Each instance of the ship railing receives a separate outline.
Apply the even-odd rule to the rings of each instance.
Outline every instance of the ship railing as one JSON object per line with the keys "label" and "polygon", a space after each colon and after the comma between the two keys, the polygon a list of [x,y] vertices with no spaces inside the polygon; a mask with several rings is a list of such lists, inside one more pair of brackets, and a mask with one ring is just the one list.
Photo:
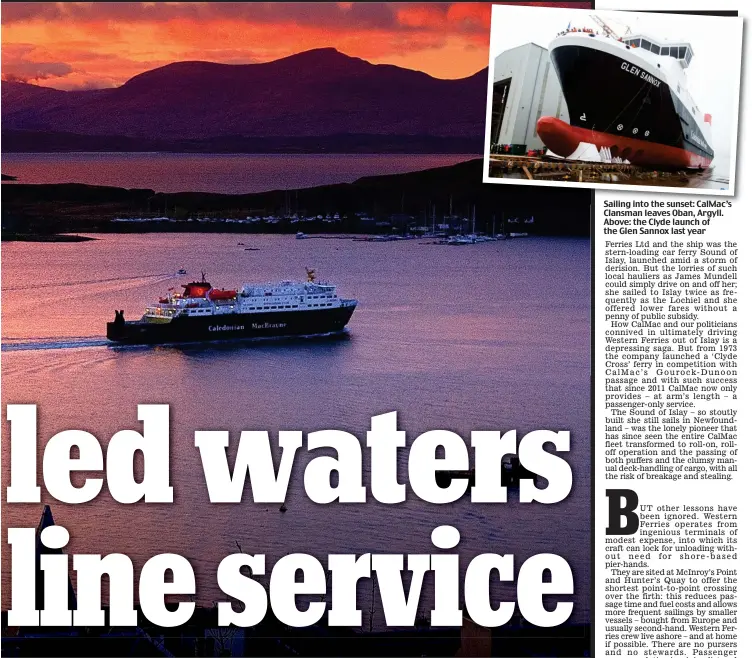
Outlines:
{"label": "ship railing", "polygon": [[172,308],[165,309],[157,307],[148,307],[145,312],[147,315],[155,317],[172,317],[178,312],[177,309],[170,309]]}

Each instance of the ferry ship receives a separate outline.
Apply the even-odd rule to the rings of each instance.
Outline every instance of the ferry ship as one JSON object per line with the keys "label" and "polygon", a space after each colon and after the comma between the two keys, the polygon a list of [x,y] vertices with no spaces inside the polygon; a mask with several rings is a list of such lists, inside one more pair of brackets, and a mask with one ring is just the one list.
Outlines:
{"label": "ferry ship", "polygon": [[314,270],[307,270],[307,280],[303,282],[286,281],[264,284],[245,284],[237,290],[216,289],[204,278],[182,286],[183,292],[173,292],[148,307],[140,320],[126,321],[123,310],[116,311],[114,321],[107,323],[107,338],[115,343],[136,344],[155,344],[235,339],[330,335],[343,332],[357,306],[357,300],[339,298],[334,285],[317,282]]}
{"label": "ferry ship", "polygon": [[677,169],[709,167],[714,157],[710,136],[711,116],[701,112],[689,93],[685,72],[694,55],[691,44],[686,42],[666,42],[639,33],[621,37],[600,21],[604,34],[588,29],[568,29],[560,33],[549,45],[551,62],[559,80],[570,118],[570,124],[553,117],[541,117],[537,123],[537,132],[544,143],[556,156],[570,157],[581,143],[592,144],[599,149],[609,149],[611,155],[641,166]]}

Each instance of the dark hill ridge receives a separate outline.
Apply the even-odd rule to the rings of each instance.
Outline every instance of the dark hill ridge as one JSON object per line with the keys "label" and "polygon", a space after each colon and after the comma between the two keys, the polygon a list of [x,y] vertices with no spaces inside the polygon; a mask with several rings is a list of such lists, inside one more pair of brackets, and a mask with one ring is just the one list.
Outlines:
{"label": "dark hill ridge", "polygon": [[[491,228],[489,223],[492,218],[535,215],[535,229],[538,234],[588,236],[590,229],[590,191],[585,189],[539,188],[532,195],[527,187],[482,183],[483,162],[479,159],[448,166],[403,174],[366,177],[353,182],[307,188],[294,191],[275,190],[261,193],[239,195],[187,192],[166,194],[147,189],[128,189],[71,184],[38,185],[7,183],[3,186],[3,221],[5,229],[23,233],[47,234],[65,232],[174,230],[185,231],[217,230],[247,232],[252,230],[248,225],[224,224],[213,227],[207,224],[181,222],[177,224],[112,224],[111,220],[117,216],[192,215],[237,216],[278,214],[287,208],[314,215],[337,212],[352,217],[359,211],[387,221],[392,215],[405,213],[421,219],[433,204],[440,219],[448,210],[450,198],[455,212],[469,217],[472,207],[476,208],[480,230]],[[337,228],[347,232],[359,230],[356,225]],[[291,226],[285,228],[294,232],[299,229]]]}
{"label": "dark hill ridge", "polygon": [[389,65],[377,65],[328,48],[309,51],[267,63],[235,65],[201,62],[178,62],[137,75],[118,88],[63,92],[15,82],[2,83],[2,131],[15,136],[11,144],[24,151],[22,136],[39,139],[39,134],[67,133],[87,137],[127,138],[132,140],[195,141],[220,139],[226,137],[275,139],[301,137],[326,137],[330,135],[380,135],[393,140],[400,135],[427,138],[464,138],[481,147],[485,112],[486,70],[459,80],[441,80],[420,72]]}

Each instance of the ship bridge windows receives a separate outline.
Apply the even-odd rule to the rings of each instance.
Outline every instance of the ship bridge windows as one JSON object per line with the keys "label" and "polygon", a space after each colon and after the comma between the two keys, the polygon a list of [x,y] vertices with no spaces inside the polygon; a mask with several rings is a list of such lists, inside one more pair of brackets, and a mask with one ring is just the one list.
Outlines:
{"label": "ship bridge windows", "polygon": [[643,39],[635,39],[633,43],[637,48],[637,44],[639,44],[639,47],[650,52],[654,54],[661,55],[661,47],[657,44],[647,39],[641,38]]}
{"label": "ship bridge windows", "polygon": [[638,47],[660,56],[666,57],[670,57],[679,61],[683,68],[687,68],[693,57],[693,51],[690,43],[684,42],[665,43],[638,35],[625,40],[626,44],[632,47]]}

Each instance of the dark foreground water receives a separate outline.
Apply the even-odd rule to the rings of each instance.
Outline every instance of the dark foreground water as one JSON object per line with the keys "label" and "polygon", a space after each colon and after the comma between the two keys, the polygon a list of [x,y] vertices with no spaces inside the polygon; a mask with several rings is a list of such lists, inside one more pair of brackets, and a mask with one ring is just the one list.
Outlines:
{"label": "dark foreground water", "polygon": [[2,172],[18,177],[18,183],[65,183],[70,182],[130,188],[145,188],[168,193],[189,191],[235,194],[252,193],[277,189],[293,189],[353,181],[364,176],[405,173],[454,164],[480,156],[469,154],[314,154],[290,155],[256,154],[108,153],[3,153],[2,158]]}
{"label": "dark foreground water", "polygon": [[[104,491],[93,503],[71,507],[48,499],[57,522],[71,530],[69,553],[126,553],[138,568],[154,553],[173,552],[189,557],[198,576],[198,603],[208,605],[220,597],[214,570],[224,556],[237,550],[267,554],[267,574],[278,557],[288,553],[380,552],[431,553],[431,529],[449,523],[461,531],[459,551],[463,565],[480,552],[514,553],[517,567],[532,553],[553,552],[564,556],[574,568],[576,592],[575,621],[588,621],[590,596],[589,409],[589,241],[571,239],[521,239],[456,248],[407,242],[369,243],[340,240],[296,240],[290,236],[188,235],[103,235],[95,242],[64,244],[7,244],[3,246],[2,402],[38,404],[40,449],[55,432],[76,427],[94,433],[104,445],[117,429],[138,428],[137,403],[170,403],[173,505],[120,505]],[[448,507],[430,506],[412,496],[402,505],[316,505],[306,498],[301,479],[307,452],[294,471],[285,515],[274,505],[210,505],[193,436],[195,429],[231,430],[233,447],[241,429],[280,430],[344,429],[356,434],[364,442],[372,415],[396,410],[410,442],[423,430],[443,428],[460,432],[468,441],[471,429],[571,430],[575,486],[569,498],[555,506],[519,505],[515,493],[507,505],[471,505],[468,497]],[[341,294],[359,298],[348,341],[113,349],[101,339],[114,308],[125,308],[127,318],[140,315],[145,304],[182,280],[169,275],[184,266],[192,277],[203,268],[217,287],[232,287],[245,281],[302,278],[305,266],[317,267],[321,276],[339,284]],[[8,505],[3,502],[3,609],[9,607],[10,577],[7,528],[36,526],[42,508],[37,505]],[[9,472],[8,425],[3,422],[2,483],[5,492]],[[366,625],[369,621],[371,585],[361,581],[360,599]],[[429,582],[419,612],[427,615],[433,601]],[[514,598],[514,590],[496,585],[493,593]],[[376,594],[375,629],[383,625]],[[399,468],[406,482],[406,459]]]}

